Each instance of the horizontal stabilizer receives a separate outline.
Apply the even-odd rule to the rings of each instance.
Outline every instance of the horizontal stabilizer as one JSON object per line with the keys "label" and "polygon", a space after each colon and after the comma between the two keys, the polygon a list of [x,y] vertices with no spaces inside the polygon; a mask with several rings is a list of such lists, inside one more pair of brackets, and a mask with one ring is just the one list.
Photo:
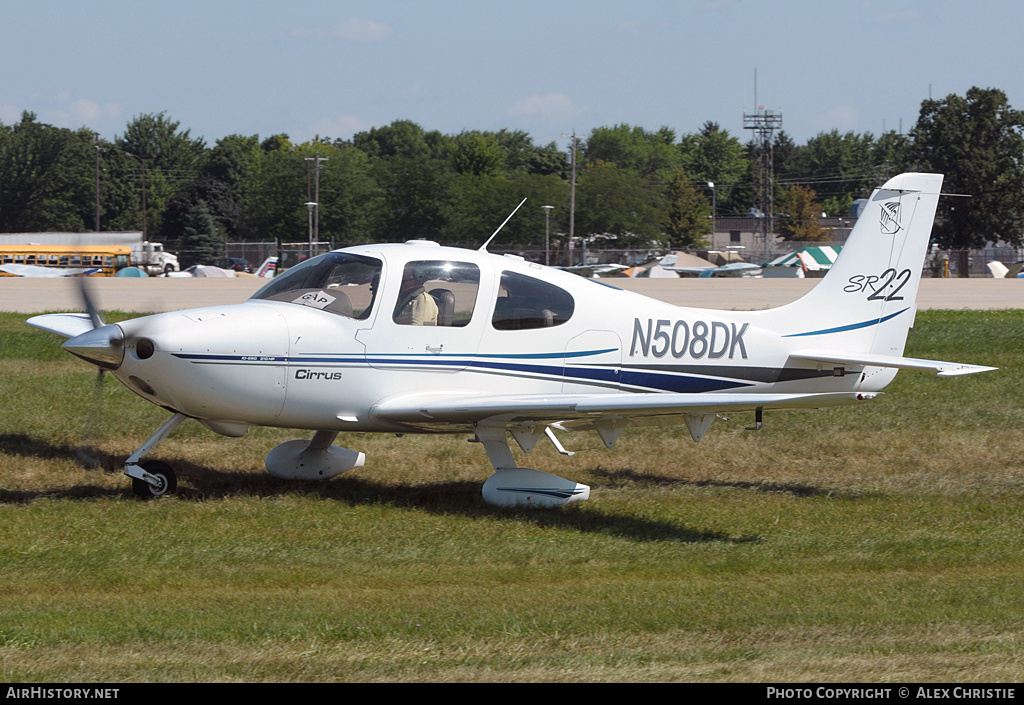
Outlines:
{"label": "horizontal stabilizer", "polygon": [[999,368],[960,363],[891,356],[876,354],[838,354],[834,352],[813,351],[799,351],[791,354],[789,359],[804,362],[824,362],[832,364],[857,365],[902,369],[933,370],[943,377],[957,376],[995,370]]}
{"label": "horizontal stabilizer", "polygon": [[62,314],[47,314],[33,317],[27,320],[27,324],[36,328],[71,338],[94,329],[95,325],[88,314],[82,313],[64,313]]}

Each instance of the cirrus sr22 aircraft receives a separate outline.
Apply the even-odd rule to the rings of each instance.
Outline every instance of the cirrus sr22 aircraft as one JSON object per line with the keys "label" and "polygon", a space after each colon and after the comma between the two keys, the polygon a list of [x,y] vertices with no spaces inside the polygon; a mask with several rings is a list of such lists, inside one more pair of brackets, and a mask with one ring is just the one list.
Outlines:
{"label": "cirrus sr22 aircraft", "polygon": [[943,176],[912,173],[896,176],[874,192],[830,273],[802,299],[775,309],[752,311],[703,310],[672,305],[514,257],[446,247],[425,241],[352,247],[317,256],[281,274],[244,303],[156,314],[105,326],[87,297],[88,314],[52,314],[30,318],[29,325],[67,336],[64,349],[110,372],[134,393],[170,412],[170,419],[126,460],[125,470],[139,496],[156,496],[176,490],[176,475],[165,462],[142,460],[185,419],[193,418],[220,435],[242,436],[251,425],[313,430],[312,438],[284,442],[267,454],[266,467],[275,478],[319,481],[364,465],[364,454],[332,445],[344,432],[465,433],[480,441],[495,471],[483,486],[483,498],[490,504],[556,506],[589,498],[589,487],[536,469],[518,468],[509,445],[509,434],[527,454],[545,436],[566,454],[553,431],[592,430],[611,448],[631,421],[656,416],[681,416],[695,442],[700,440],[719,413],[753,411],[759,427],[763,410],[816,408],[862,403],[875,398],[900,369],[934,370],[941,376],[970,374],[995,368],[903,357]]}

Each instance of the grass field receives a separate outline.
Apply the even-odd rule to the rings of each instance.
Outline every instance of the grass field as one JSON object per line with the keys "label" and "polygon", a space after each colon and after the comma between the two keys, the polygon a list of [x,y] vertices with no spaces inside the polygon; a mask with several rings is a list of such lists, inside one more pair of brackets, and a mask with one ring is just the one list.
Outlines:
{"label": "grass field", "polygon": [[[192,421],[183,425],[152,454],[179,469],[179,495],[145,503],[133,499],[122,461],[168,417],[111,379],[97,392],[94,369],[60,351],[58,337],[26,327],[23,315],[0,316],[0,682],[318,681],[451,681],[1020,682],[1024,675],[1024,310],[984,312],[920,312],[907,355],[999,366],[999,372],[943,380],[930,373],[901,372],[883,397],[867,405],[822,411],[767,414],[763,431],[749,432],[751,414],[716,422],[701,444],[693,444],[683,424],[630,427],[612,452],[593,434],[566,435],[560,440],[578,453],[569,459],[539,445],[527,463],[592,485],[591,501],[560,510],[504,511],[483,504],[479,488],[492,470],[481,447],[461,437],[402,437],[350,434],[337,442],[367,453],[367,466],[325,483],[297,484],[273,480],[262,467],[266,452],[295,433],[257,428],[240,440],[218,437]],[[77,454],[83,449],[101,465],[90,470]]]}

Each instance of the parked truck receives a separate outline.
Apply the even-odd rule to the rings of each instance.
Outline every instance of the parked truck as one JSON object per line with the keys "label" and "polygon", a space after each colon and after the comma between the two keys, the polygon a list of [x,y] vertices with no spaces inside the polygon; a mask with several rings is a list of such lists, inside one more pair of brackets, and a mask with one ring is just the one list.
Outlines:
{"label": "parked truck", "polygon": [[141,269],[151,276],[156,276],[180,270],[177,256],[165,251],[162,243],[145,241],[132,245],[131,265]]}

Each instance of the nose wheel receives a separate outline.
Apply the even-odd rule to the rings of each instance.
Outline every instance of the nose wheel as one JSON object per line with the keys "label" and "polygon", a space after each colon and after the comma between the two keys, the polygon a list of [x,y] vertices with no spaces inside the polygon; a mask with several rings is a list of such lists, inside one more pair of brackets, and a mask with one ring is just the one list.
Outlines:
{"label": "nose wheel", "polygon": [[154,460],[143,463],[139,466],[144,472],[145,478],[132,477],[132,491],[138,497],[145,499],[157,497],[167,494],[172,494],[176,491],[177,483],[176,475],[169,465],[161,461]]}
{"label": "nose wheel", "polygon": [[140,462],[143,457],[184,421],[186,417],[182,414],[177,413],[166,422],[136,451],[125,461],[125,474],[132,478],[133,493],[138,497],[147,499],[175,493],[177,486],[176,474],[166,463],[155,460]]}

